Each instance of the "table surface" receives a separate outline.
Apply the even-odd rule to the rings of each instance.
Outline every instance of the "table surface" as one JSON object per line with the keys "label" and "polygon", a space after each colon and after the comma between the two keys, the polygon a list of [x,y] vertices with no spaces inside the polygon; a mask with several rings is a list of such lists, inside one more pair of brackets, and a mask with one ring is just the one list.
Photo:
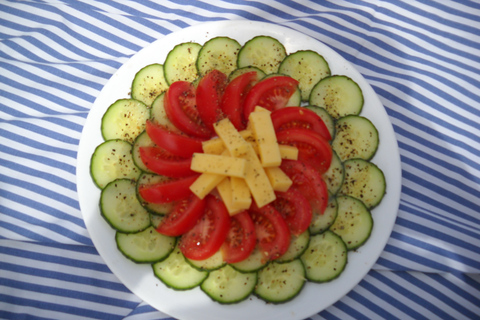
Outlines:
{"label": "table surface", "polygon": [[231,20],[255,20],[286,26],[319,40],[334,49],[358,69],[378,94],[393,125],[399,146],[402,165],[402,191],[396,223],[386,247],[371,271],[352,291],[331,306],[310,318],[315,319],[479,319],[480,313],[480,3],[476,1],[437,2],[431,1],[257,1],[132,1],[0,0],[0,318],[77,319],[173,319],[143,302],[126,288],[111,272],[98,254],[88,234],[80,211],[76,186],[76,164],[78,147],[84,123],[96,97],[115,71],[140,49],[172,32],[208,21]]}

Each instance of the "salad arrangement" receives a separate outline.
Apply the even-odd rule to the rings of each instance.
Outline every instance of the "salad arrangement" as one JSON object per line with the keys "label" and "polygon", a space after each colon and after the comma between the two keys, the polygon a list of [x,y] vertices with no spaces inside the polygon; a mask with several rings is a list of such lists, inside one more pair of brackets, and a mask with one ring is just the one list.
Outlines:
{"label": "salad arrangement", "polygon": [[373,226],[370,210],[380,202],[385,192],[385,181],[382,171],[370,161],[378,146],[378,134],[373,124],[360,115],[363,105],[363,95],[357,84],[345,75],[331,75],[328,64],[319,53],[306,50],[287,54],[283,45],[274,38],[259,35],[242,45],[229,37],[215,37],[204,44],[182,43],[171,50],[163,64],[151,64],[140,70],[132,81],[131,97],[117,100],[102,117],[102,132],[105,142],[98,146],[91,158],[91,175],[101,192],[100,206],[102,215],[115,230],[118,249],[134,262],[151,264],[154,274],[168,286],[177,290],[187,290],[198,286],[214,300],[224,304],[240,302],[253,294],[268,302],[280,303],[294,299],[306,281],[323,282],[332,280],[339,276],[347,263],[348,251],[356,249],[368,239]]}

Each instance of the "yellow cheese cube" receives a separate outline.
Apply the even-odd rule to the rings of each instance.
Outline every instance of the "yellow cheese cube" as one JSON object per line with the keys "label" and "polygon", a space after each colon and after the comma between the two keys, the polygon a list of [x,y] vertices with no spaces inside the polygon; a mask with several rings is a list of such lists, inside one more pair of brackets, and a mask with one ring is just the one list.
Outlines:
{"label": "yellow cheese cube", "polygon": [[278,167],[272,167],[270,168],[265,168],[265,171],[269,179],[272,186],[272,187],[275,191],[286,192],[292,184],[294,182]]}
{"label": "yellow cheese cube", "polygon": [[228,211],[230,215],[233,215],[242,211],[246,209],[239,207],[236,206],[232,203],[233,193],[231,182],[230,178],[226,177],[220,184],[217,185],[217,190]]}
{"label": "yellow cheese cube", "polygon": [[255,111],[250,114],[249,119],[255,138],[259,151],[261,162],[264,167],[273,167],[281,165],[281,157],[279,148],[275,132],[272,121],[271,122],[270,112],[262,111]]}
{"label": "yellow cheese cube", "polygon": [[210,173],[222,175],[226,176],[245,177],[246,165],[246,160],[240,158],[236,158],[222,155],[207,154],[201,153],[194,153],[192,159],[191,165],[190,169],[197,172],[206,173]]}
{"label": "yellow cheese cube", "polygon": [[233,157],[238,157],[245,154],[248,144],[242,136],[236,129],[229,119],[226,118],[214,124],[215,131],[221,140],[222,140],[224,145],[229,151]]}
{"label": "yellow cheese cube", "polygon": [[212,191],[219,183],[227,177],[226,176],[209,173],[202,173],[195,181],[190,187],[190,190],[201,199],[202,199]]}
{"label": "yellow cheese cube", "polygon": [[207,140],[202,142],[202,149],[204,153],[209,154],[216,154],[218,155],[222,153],[225,149],[223,142],[220,138],[213,138],[209,140]]}
{"label": "yellow cheese cube", "polygon": [[237,208],[241,208],[245,210],[251,206],[252,200],[250,190],[245,180],[241,178],[231,177],[230,179],[231,183],[232,193],[232,205]]}
{"label": "yellow cheese cube", "polygon": [[282,159],[295,160],[299,159],[298,158],[298,148],[294,147],[295,146],[283,145],[279,145],[279,148],[281,156]]}
{"label": "yellow cheese cube", "polygon": [[275,200],[276,198],[274,191],[267,176],[263,167],[252,146],[248,144],[247,152],[243,158],[247,160],[245,180],[256,203],[258,207],[262,207],[267,204]]}

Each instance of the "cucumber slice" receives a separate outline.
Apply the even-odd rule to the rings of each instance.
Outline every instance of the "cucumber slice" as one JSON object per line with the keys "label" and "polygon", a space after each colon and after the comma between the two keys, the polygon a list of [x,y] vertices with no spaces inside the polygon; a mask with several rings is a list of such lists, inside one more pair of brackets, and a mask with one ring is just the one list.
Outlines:
{"label": "cucumber slice", "polygon": [[141,132],[134,141],[132,150],[132,154],[133,160],[136,166],[140,169],[145,172],[152,173],[145,165],[142,160],[140,154],[140,150],[139,152],[140,147],[148,147],[153,146],[155,145],[148,135],[146,131]]}
{"label": "cucumber slice", "polygon": [[341,161],[343,161],[354,158],[359,158],[369,160],[374,156],[379,144],[379,137],[377,129],[370,120],[364,117],[356,115],[350,115],[338,119],[336,123],[336,136],[332,143],[332,147],[338,155]]}
{"label": "cucumber slice", "polygon": [[219,302],[221,304],[228,304],[237,303],[248,298],[253,291],[257,282],[257,273],[242,273],[236,270],[229,265],[227,265],[219,269],[210,272],[208,277],[202,283],[200,287],[205,293],[215,301]]}
{"label": "cucumber slice", "polygon": [[109,183],[101,192],[100,203],[100,208],[101,214],[110,225],[116,230],[125,233],[135,233],[144,230],[150,226],[150,219],[148,211],[144,209],[140,202],[137,199],[135,190],[136,182],[129,179],[119,179]]}
{"label": "cucumber slice", "polygon": [[343,184],[345,174],[343,164],[336,152],[332,149],[332,160],[329,168],[323,175],[324,181],[326,182],[328,190],[330,194],[335,195]]}
{"label": "cucumber slice", "polygon": [[134,179],[135,180],[140,176],[141,171],[135,164],[132,154],[132,145],[124,140],[117,139],[115,140],[108,140],[97,146],[91,158],[90,170],[92,178],[97,186],[102,189],[110,182],[120,178]]}
{"label": "cucumber slice", "polygon": [[110,106],[102,117],[101,130],[104,140],[121,139],[133,143],[134,139],[145,129],[146,121],[150,116],[150,109],[143,102],[132,99],[119,99]]}
{"label": "cucumber slice", "polygon": [[335,122],[333,118],[328,112],[327,110],[321,107],[316,106],[312,105],[305,106],[305,107],[313,111],[322,119],[330,133],[330,134],[333,140],[334,138],[336,133],[335,132]]}
{"label": "cucumber slice", "polygon": [[156,229],[157,229],[160,224],[163,220],[164,219],[164,215],[157,214],[150,212],[150,222],[152,227]]}
{"label": "cucumber slice", "polygon": [[222,72],[227,75],[228,75],[237,68],[238,53],[241,47],[237,40],[228,37],[220,36],[211,39],[205,42],[203,46],[199,52],[196,64],[199,75],[201,76],[205,75],[209,71],[215,69]]}
{"label": "cucumber slice", "polygon": [[292,299],[299,294],[305,283],[305,269],[303,264],[300,259],[296,259],[291,262],[281,263],[272,262],[264,268],[258,272],[258,279],[254,294],[263,300],[274,304],[283,303]]}
{"label": "cucumber slice", "polygon": [[253,251],[248,258],[242,261],[231,264],[231,266],[240,272],[246,273],[258,271],[267,265],[267,261],[265,257],[261,251],[260,251],[257,246]]}
{"label": "cucumber slice", "polygon": [[316,214],[312,217],[312,221],[309,228],[311,234],[319,234],[324,232],[329,229],[334,222],[337,216],[338,205],[337,204],[336,197],[330,197],[326,208],[323,214]]}
{"label": "cucumber slice", "polygon": [[163,182],[169,180],[170,178],[163,176],[155,174],[146,173],[142,173],[139,177],[137,183],[136,191],[137,193],[137,197],[144,208],[148,211],[154,214],[159,215],[163,215],[167,214],[172,211],[173,207],[174,207],[174,203],[166,203],[162,204],[156,203],[151,203],[144,200],[140,195],[138,191],[140,186],[145,185],[149,185]]}
{"label": "cucumber slice", "polygon": [[196,62],[198,57],[198,54],[202,47],[200,44],[193,42],[186,42],[177,45],[168,53],[164,63],[164,71],[166,82],[170,85],[176,81],[187,81],[191,82],[198,78],[198,74],[196,66]]}
{"label": "cucumber slice", "polygon": [[348,196],[337,196],[338,210],[338,214],[334,223],[330,228],[330,230],[340,236],[345,243],[348,250],[352,250],[361,246],[370,236],[373,226],[373,220],[370,212],[364,204],[358,199]]}
{"label": "cucumber slice", "polygon": [[312,88],[322,79],[331,75],[331,72],[328,64],[324,57],[312,50],[300,50],[289,55],[283,60],[279,67],[279,73],[286,74],[299,81],[299,87],[302,93],[302,101],[308,101]]}
{"label": "cucumber slice", "polygon": [[379,204],[383,198],[386,190],[386,181],[382,170],[375,164],[366,160],[360,159],[351,159],[344,162],[345,176],[344,182],[339,192],[340,194],[349,195],[360,200],[370,209]]}
{"label": "cucumber slice", "polygon": [[211,271],[216,270],[226,265],[226,263],[223,258],[221,251],[219,250],[214,254],[210,257],[204,260],[194,260],[186,258],[187,263],[189,263],[193,267],[201,271]]}
{"label": "cucumber slice", "polygon": [[163,235],[158,232],[151,226],[146,229],[137,233],[127,233],[117,232],[115,237],[118,249],[129,259],[137,263],[151,263],[163,260],[173,251],[176,242],[176,238]]}
{"label": "cucumber slice", "polygon": [[357,115],[361,112],[364,103],[364,99],[362,91],[358,84],[349,77],[342,75],[332,75],[321,80],[314,86],[311,92],[309,100],[309,104],[325,108],[331,116],[335,119],[351,114]]}
{"label": "cucumber slice", "polygon": [[257,72],[257,79],[261,79],[265,77],[266,76],[265,72],[256,67],[250,66],[248,67],[239,68],[231,72],[228,77],[229,82],[230,82],[237,77],[245,73],[251,72],[253,71]]}
{"label": "cucumber slice", "polygon": [[132,82],[131,97],[142,102],[148,106],[151,106],[156,97],[168,89],[168,85],[165,79],[163,65],[159,64],[152,64],[146,66],[137,72]]}
{"label": "cucumber slice", "polygon": [[245,43],[239,51],[238,56],[237,64],[239,68],[253,66],[258,68],[267,74],[276,73],[281,63],[286,56],[286,51],[284,45],[274,38],[269,36],[256,36]]}
{"label": "cucumber slice", "polygon": [[168,117],[166,113],[164,105],[165,93],[162,93],[154,100],[151,106],[151,117],[150,119],[155,123],[160,125],[164,127],[170,131],[172,131],[176,133],[181,133],[181,131],[175,127]]}
{"label": "cucumber slice", "polygon": [[306,277],[309,281],[316,282],[325,282],[330,281],[338,277],[342,272],[347,264],[348,256],[347,247],[340,237],[331,231],[328,231],[311,237],[310,243],[308,248],[301,258],[306,270]]}
{"label": "cucumber slice", "polygon": [[297,236],[291,234],[291,242],[287,252],[277,259],[275,261],[280,263],[285,262],[291,261],[301,256],[306,249],[307,249],[310,238],[310,233],[308,230]]}
{"label": "cucumber slice", "polygon": [[194,268],[189,263],[185,262],[185,258],[177,246],[171,254],[163,261],[152,264],[153,271],[156,277],[162,281],[167,287],[177,290],[187,290],[198,286],[205,280],[209,273],[205,271],[200,271]]}

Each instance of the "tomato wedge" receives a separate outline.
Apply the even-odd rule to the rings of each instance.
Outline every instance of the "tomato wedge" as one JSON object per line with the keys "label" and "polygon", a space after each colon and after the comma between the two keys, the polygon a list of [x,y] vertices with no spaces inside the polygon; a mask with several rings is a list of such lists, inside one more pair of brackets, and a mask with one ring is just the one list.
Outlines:
{"label": "tomato wedge", "polygon": [[287,106],[288,101],[297,89],[298,85],[298,81],[288,76],[272,76],[260,81],[248,92],[244,105],[244,116],[246,120],[257,105],[272,111],[273,111]]}
{"label": "tomato wedge", "polygon": [[195,87],[192,83],[185,81],[176,81],[170,85],[165,95],[164,105],[167,116],[174,125],[176,127],[185,133],[197,137],[204,138],[208,138],[212,136],[212,131],[208,129],[206,125],[202,121],[200,117],[199,112],[196,107],[196,96]]}
{"label": "tomato wedge", "polygon": [[255,227],[253,221],[247,211],[238,213],[231,217],[231,225],[227,235],[226,239],[221,248],[224,261],[228,263],[234,263],[239,262],[249,257],[249,256],[256,246],[256,242]]}
{"label": "tomato wedge", "polygon": [[139,147],[140,156],[142,161],[149,170],[158,174],[174,178],[186,177],[195,173],[190,169],[192,158],[184,158],[176,156],[162,148],[155,146],[151,147]]}
{"label": "tomato wedge", "polygon": [[246,127],[246,121],[244,117],[244,111],[243,113],[245,99],[249,91],[258,80],[258,74],[255,70],[241,75],[233,79],[227,86],[224,93],[221,106],[222,110],[226,117],[228,117],[237,130],[244,130]]}
{"label": "tomato wedge", "polygon": [[270,204],[268,204],[259,209],[259,208],[253,205],[249,212],[254,222],[258,246],[265,256],[266,260],[273,260],[278,258],[284,254],[289,248],[291,235],[287,224],[279,212]]}
{"label": "tomato wedge", "polygon": [[327,127],[322,119],[313,111],[309,109],[302,107],[289,107],[276,110],[271,113],[271,118],[276,132],[287,129],[294,128],[301,128],[308,129],[314,131],[319,134],[328,141],[330,141],[332,137]]}
{"label": "tomato wedge", "polygon": [[319,214],[323,214],[328,204],[328,191],[327,186],[320,173],[310,165],[297,160],[283,160],[280,168],[293,180],[293,187],[299,190],[308,200],[311,206],[313,215]]}
{"label": "tomato wedge", "polygon": [[149,120],[146,120],[146,131],[151,140],[158,146],[168,151],[177,156],[186,158],[191,157],[194,152],[203,152],[202,146],[202,142],[205,139],[195,138],[191,137],[174,132],[169,130],[164,127]]}
{"label": "tomato wedge", "polygon": [[214,131],[213,124],[220,120],[224,117],[221,106],[222,98],[228,83],[228,79],[227,75],[220,71],[215,69],[213,69],[203,76],[199,82],[196,91],[196,103],[198,112],[200,117],[203,122],[212,133]]}
{"label": "tomato wedge", "polygon": [[188,177],[169,180],[160,183],[148,185],[143,185],[139,186],[139,193],[142,199],[148,202],[155,203],[167,203],[184,199],[190,196],[192,193],[189,187],[198,178],[199,173]]}
{"label": "tomato wedge", "polygon": [[292,129],[287,129],[277,132],[277,140],[279,144],[290,145],[297,147],[299,151],[298,160],[306,163],[312,166],[322,174],[326,172],[330,166],[332,158],[332,150],[330,144],[321,136],[315,132],[304,128],[290,128]]}
{"label": "tomato wedge", "polygon": [[309,227],[312,220],[312,209],[306,197],[298,190],[291,187],[287,192],[276,192],[277,198],[273,203],[273,205],[282,216],[287,224],[291,233],[297,236],[306,231]]}
{"label": "tomato wedge", "polygon": [[191,230],[190,230],[181,237],[179,243],[179,248],[186,258],[194,260],[203,260],[209,258],[219,250],[225,241],[230,225],[230,216],[223,202],[217,198],[211,195],[210,195],[205,198],[206,206],[204,213]]}
{"label": "tomato wedge", "polygon": [[198,198],[196,195],[192,194],[187,198],[179,201],[174,207],[172,211],[165,216],[161,223],[157,226],[157,231],[162,234],[169,236],[179,236],[187,232],[194,227],[198,219],[201,217],[205,210],[205,200]]}

